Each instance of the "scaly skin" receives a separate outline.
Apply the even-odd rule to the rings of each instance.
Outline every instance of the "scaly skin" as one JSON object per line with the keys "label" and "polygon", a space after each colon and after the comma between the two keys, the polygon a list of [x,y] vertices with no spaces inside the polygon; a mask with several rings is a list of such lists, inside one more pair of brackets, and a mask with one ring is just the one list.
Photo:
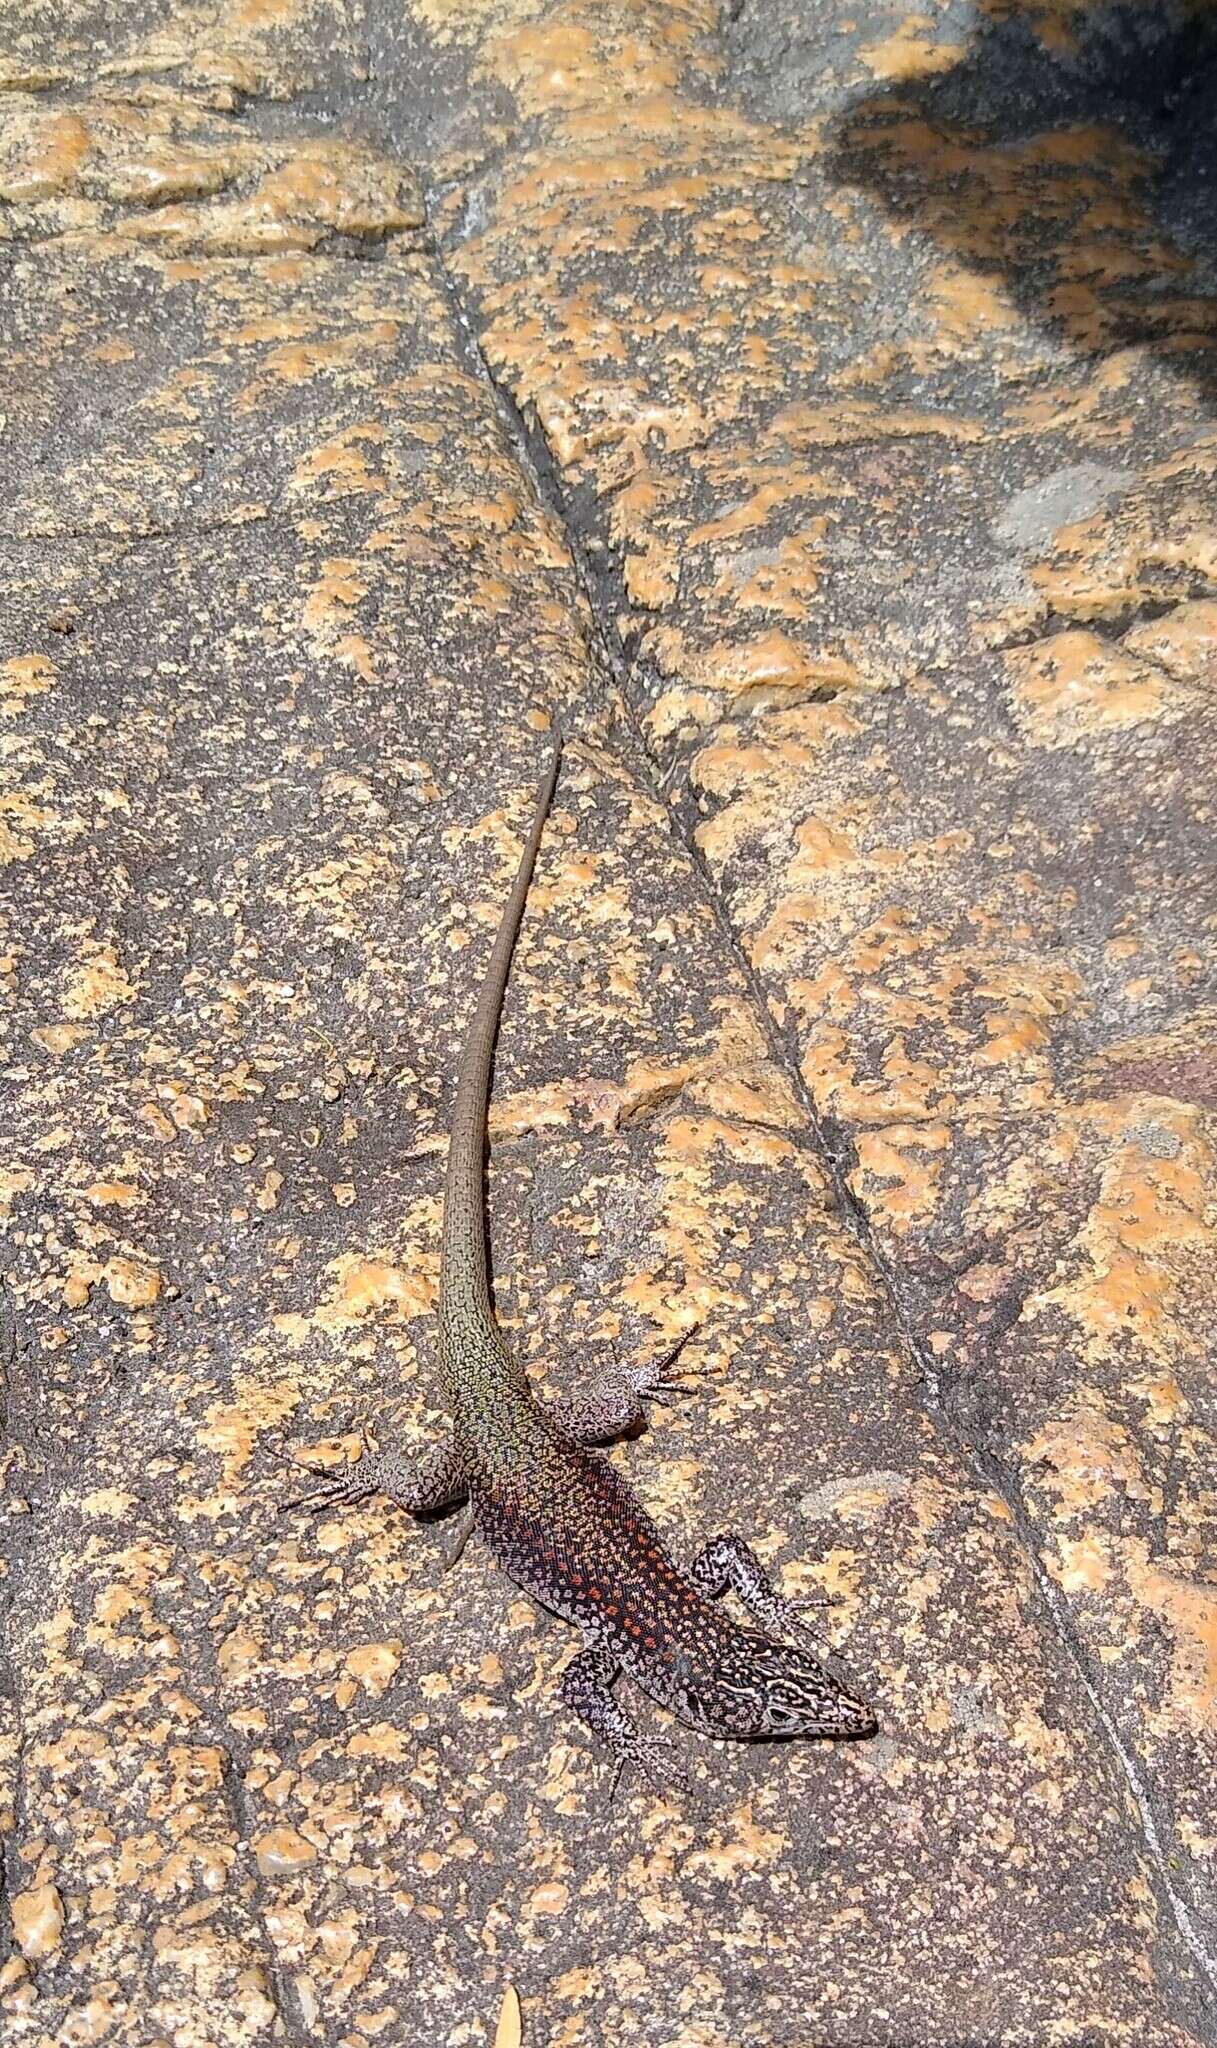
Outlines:
{"label": "scaly skin", "polygon": [[[670,1389],[663,1367],[605,1374],[585,1405],[548,1410],[534,1399],[523,1369],[504,1344],[491,1304],[484,1210],[486,1124],[493,1051],[514,946],[559,766],[560,741],[541,787],[516,878],[499,927],[463,1056],[452,1117],[443,1220],[439,1315],[440,1363],[452,1423],[449,1437],[417,1465],[392,1454],[365,1454],[347,1475],[321,1483],[308,1504],[355,1500],[379,1490],[415,1513],[466,1502],[463,1537],[475,1528],[509,1576],[538,1602],[578,1628],[585,1644],[564,1673],[562,1697],[623,1764],[632,1762],[657,1781],[665,1777],[661,1747],[636,1731],[611,1690],[622,1668],[658,1703],[707,1734],[740,1737],[865,1735],[878,1725],[871,1709],[835,1682],[817,1658],[795,1602],[776,1593],[754,1553],[736,1536],[709,1542],[687,1571],[675,1562],[655,1524],[612,1464],[591,1447],[640,1423],[644,1397]],[[730,1587],[756,1626],[743,1627],[714,1602]]]}

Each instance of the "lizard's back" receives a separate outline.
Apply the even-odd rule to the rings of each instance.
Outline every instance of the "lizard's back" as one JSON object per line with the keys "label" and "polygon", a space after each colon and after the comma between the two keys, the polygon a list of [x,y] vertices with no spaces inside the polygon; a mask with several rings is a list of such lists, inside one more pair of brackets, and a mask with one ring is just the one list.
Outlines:
{"label": "lizard's back", "polygon": [[764,1640],[757,1631],[743,1628],[702,1593],[673,1557],[656,1524],[608,1456],[576,1442],[524,1392],[514,1421],[513,1438],[522,1453],[484,1465],[473,1482],[475,1524],[498,1562],[519,1587],[552,1612],[605,1644],[649,1695],[670,1706],[679,1687],[700,1673],[707,1677],[732,1651]]}

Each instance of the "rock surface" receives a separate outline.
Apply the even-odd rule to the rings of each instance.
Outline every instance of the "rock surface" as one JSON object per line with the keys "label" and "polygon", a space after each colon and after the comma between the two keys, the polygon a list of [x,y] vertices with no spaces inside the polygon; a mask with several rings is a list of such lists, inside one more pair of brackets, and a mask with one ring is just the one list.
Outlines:
{"label": "rock surface", "polygon": [[[513,1983],[529,2043],[708,2048],[1217,2041],[1217,1468],[1212,1343],[1217,1226],[1215,214],[1217,60],[1201,8],[1124,12],[1060,0],[932,7],[489,0],[473,5],[178,4],[9,9],[0,57],[2,964],[5,981],[7,1739],[0,1754],[12,1951],[0,1970],[6,2036],[24,2045],[487,2042]],[[317,1518],[292,1507],[303,1466],[357,1456],[362,1422],[423,1444],[436,1423],[431,1353],[444,1137],[455,1057],[556,711],[569,748],[508,996],[492,1124],[491,1208],[499,1313],[545,1389],[573,1385],[598,1349],[643,1357],[694,1324],[695,1390],[616,1456],[684,1552],[724,1526],[749,1536],[788,1591],[833,1594],[827,1633],[883,1727],[860,1746],[719,1748],[674,1731],[694,1796],[618,1795],[555,1696],[572,1638],[515,1594],[476,1548],[445,1578],[441,1534],[379,1502]]]}

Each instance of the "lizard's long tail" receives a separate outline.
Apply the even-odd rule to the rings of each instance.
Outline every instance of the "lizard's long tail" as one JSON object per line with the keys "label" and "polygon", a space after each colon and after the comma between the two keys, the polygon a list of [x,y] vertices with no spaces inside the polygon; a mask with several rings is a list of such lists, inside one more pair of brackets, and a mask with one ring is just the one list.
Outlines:
{"label": "lizard's long tail", "polygon": [[463,1053],[452,1114],[443,1213],[440,1288],[440,1338],[493,1334],[484,1205],[484,1174],[488,1102],[494,1049],[512,957],[538,849],[558,775],[562,750],[561,735],[556,733],[553,756],[538,791],[534,814],[509,898],[505,904]]}

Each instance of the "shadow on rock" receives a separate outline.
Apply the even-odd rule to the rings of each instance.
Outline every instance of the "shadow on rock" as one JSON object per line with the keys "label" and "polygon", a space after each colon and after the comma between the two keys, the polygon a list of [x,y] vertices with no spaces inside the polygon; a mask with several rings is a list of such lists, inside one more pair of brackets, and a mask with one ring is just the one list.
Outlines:
{"label": "shadow on rock", "polygon": [[1211,395],[1217,392],[1217,10],[1198,0],[1176,0],[1152,11],[1139,5],[1054,7],[1045,0],[1000,0],[1000,18],[988,20],[969,44],[914,42],[911,61],[921,74],[856,99],[833,129],[831,167],[839,182],[875,192],[901,222],[931,235],[1075,351],[1097,358],[1131,347],[1148,347]]}

